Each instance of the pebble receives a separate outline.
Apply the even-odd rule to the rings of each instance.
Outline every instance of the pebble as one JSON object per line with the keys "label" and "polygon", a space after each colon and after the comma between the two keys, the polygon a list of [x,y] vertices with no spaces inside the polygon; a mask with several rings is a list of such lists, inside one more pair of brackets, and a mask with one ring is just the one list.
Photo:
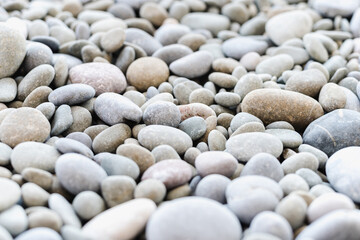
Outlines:
{"label": "pebble", "polygon": [[192,176],[192,170],[190,166],[185,161],[176,159],[177,160],[171,159],[173,160],[164,160],[157,163],[147,169],[142,176],[141,181],[152,178],[157,179],[161,181],[165,184],[166,188],[169,189],[176,187],[188,182]]}
{"label": "pebble", "polygon": [[10,157],[12,153],[12,148],[8,146],[8,145],[4,143],[0,143],[0,165],[2,166],[6,166],[10,161]]}
{"label": "pebble", "polygon": [[239,95],[240,95],[241,100],[249,93],[254,90],[259,89],[263,87],[263,81],[255,74],[250,73],[242,76],[237,82],[234,88],[234,93],[236,93]]}
{"label": "pebble", "polygon": [[84,144],[75,140],[67,138],[60,138],[55,142],[55,146],[58,151],[64,154],[67,153],[77,153],[85,156],[89,158],[93,158],[94,155],[90,148],[89,148]]}
{"label": "pebble", "polygon": [[121,176],[118,175],[114,176],[110,176],[101,181],[101,192],[104,199],[108,207],[111,208],[115,206],[130,200],[133,199],[133,196],[136,185],[136,182],[131,177],[127,176]]}
{"label": "pebble", "polygon": [[295,194],[290,194],[290,195],[282,199],[276,207],[275,212],[285,218],[294,230],[298,229],[299,228],[303,225],[306,218],[307,208],[307,204],[303,198]]}
{"label": "pebble", "polygon": [[151,151],[151,152],[155,159],[155,162],[157,162],[168,159],[180,159],[180,157],[179,155],[174,148],[168,145],[160,145],[156,147]]}
{"label": "pebble", "polygon": [[194,52],[187,46],[180,44],[178,44],[174,43],[176,44],[171,44],[159,49],[152,54],[152,57],[160,58],[162,60],[168,65],[175,61],[192,53]]}
{"label": "pebble", "polygon": [[[147,239],[151,240],[155,239],[159,240],[166,239],[183,239],[187,237],[194,239],[198,239],[203,238],[211,240],[214,239],[222,239],[226,240],[235,239],[240,239],[242,234],[242,229],[240,224],[233,213],[215,201],[199,197],[184,197],[186,198],[177,199],[172,201],[167,204],[161,205],[152,216],[146,228],[146,235]],[[209,219],[209,215],[217,217]],[[181,219],[188,219],[185,222]],[[173,218],[172,216],[177,216],[177,218]]]}
{"label": "pebble", "polygon": [[280,55],[273,56],[266,59],[260,62],[256,67],[256,73],[259,74],[269,74],[273,76],[279,77],[284,71],[292,69],[294,65],[294,61],[290,55],[286,54],[278,54]]}
{"label": "pebble", "polygon": [[44,102],[46,103],[43,103],[37,106],[36,109],[42,112],[47,119],[50,120],[53,116],[55,114],[55,110],[56,108],[54,104],[49,102]]}
{"label": "pebble", "polygon": [[347,98],[346,94],[341,88],[341,87],[334,83],[326,83],[321,89],[319,96],[319,102],[323,108],[326,112],[330,112],[337,109],[344,108],[345,108],[347,100]]}
{"label": "pebble", "polygon": [[229,178],[233,175],[237,167],[238,162],[237,161],[231,154],[225,152],[215,151],[210,151],[202,153],[196,157],[195,164],[196,169],[202,178],[209,175],[212,174],[218,174],[223,175]]}
{"label": "pebble", "polygon": [[309,191],[309,186],[305,180],[301,177],[299,175],[292,173],[290,173],[286,175],[279,181],[279,184],[285,195],[289,195],[291,193],[295,191],[301,190],[305,191]]}
{"label": "pebble", "polygon": [[41,169],[47,171],[53,172],[57,161],[61,154],[56,150],[56,148],[47,144],[34,142],[23,142],[15,147],[12,152],[11,157],[11,164],[16,172],[21,173],[25,168],[31,167]]}
{"label": "pebble", "polygon": [[172,127],[178,127],[180,123],[181,119],[181,115],[180,111],[174,103],[162,101],[158,101],[154,103],[149,105],[146,109],[143,114],[143,120],[146,125],[164,125]]}
{"label": "pebble", "polygon": [[[226,147],[226,138],[222,132],[216,129],[214,129],[209,132],[207,142],[208,140],[209,150],[212,151],[224,151]],[[227,133],[226,129],[223,129],[226,134],[228,134]]]}
{"label": "pebble", "polygon": [[[0,222],[1,226],[5,228],[11,235],[16,236],[23,232],[27,229],[28,225],[28,219],[25,210],[19,205],[15,205],[5,210],[0,213]],[[2,236],[1,233],[0,236]]]}
{"label": "pebble", "polygon": [[24,180],[34,183],[39,186],[46,190],[49,190],[51,187],[53,183],[53,178],[52,174],[47,171],[40,169],[31,167],[27,167],[21,172],[21,176],[22,176]]}
{"label": "pebble", "polygon": [[286,148],[295,148],[299,147],[302,143],[303,142],[302,138],[300,134],[293,130],[283,129],[266,129],[265,132],[273,135],[279,138],[283,144],[283,147]]}
{"label": "pebble", "polygon": [[[283,150],[283,145],[279,138],[267,133],[257,132],[253,132],[247,133],[240,134],[230,138],[226,143],[226,151],[231,154],[240,161],[246,162],[250,160],[253,156],[259,153],[269,153],[275,157],[279,157]],[[252,146],[250,150],[249,146]]]}
{"label": "pebble", "polygon": [[319,93],[322,88],[327,82],[326,78],[320,70],[314,69],[309,69],[295,74],[290,77],[286,82],[285,90],[286,89],[287,90],[294,91],[302,93],[311,97],[316,97]]}
{"label": "pebble", "polygon": [[[261,119],[264,123],[266,125],[272,122],[279,121],[287,121],[296,129],[305,129],[310,123],[324,114],[321,105],[314,99],[300,93],[285,90],[271,89],[257,89],[246,95],[242,102],[242,111],[247,112],[256,116]],[[269,115],[268,112],[270,106],[273,110],[273,114]]]}
{"label": "pebble", "polygon": [[286,219],[280,215],[276,213],[268,211],[264,211],[264,212],[259,213],[253,220],[250,225],[249,231],[253,232],[268,233],[274,236],[276,236],[280,238],[280,239],[289,240],[293,239],[293,235],[291,226],[290,225]]}
{"label": "pebble", "polygon": [[72,203],[73,207],[76,212],[81,218],[85,220],[89,220],[99,214],[105,210],[105,205],[104,201],[97,193],[90,191],[83,191],[75,197]]}
{"label": "pebble", "polygon": [[108,152],[104,152],[98,154],[94,156],[94,160],[101,165],[102,168],[106,171],[107,175],[111,176],[114,175],[122,175],[129,176],[135,180],[139,177],[140,171],[138,165],[134,161],[129,158],[115,154],[107,153]]}
{"label": "pebble", "polygon": [[24,232],[18,236],[17,237],[16,239],[19,240],[37,239],[41,240],[45,239],[50,240],[60,240],[62,239],[60,235],[54,230],[47,227],[37,227]]}
{"label": "pebble", "polygon": [[216,201],[223,204],[227,201],[226,200],[225,194],[226,188],[230,183],[231,181],[226,177],[222,175],[218,174],[210,174],[201,179],[199,183],[197,184],[194,195],[200,197],[208,198]]}
{"label": "pebble", "polygon": [[264,211],[273,211],[280,200],[283,196],[283,192],[279,184],[273,180],[267,177],[254,175],[252,176],[245,176],[235,179],[227,186],[226,191],[226,197],[228,205],[231,211],[233,211],[239,219],[241,223],[249,224],[255,216]]}
{"label": "pebble", "polygon": [[196,117],[191,117],[181,122],[179,126],[179,129],[183,131],[190,136],[192,140],[196,140],[203,136],[205,134],[206,130],[206,121],[201,117],[194,116]]}
{"label": "pebble", "polygon": [[298,170],[295,173],[302,177],[308,184],[310,188],[318,184],[321,184],[322,182],[322,180],[320,176],[314,171],[308,168],[302,168]]}
{"label": "pebble", "polygon": [[70,128],[74,121],[73,116],[71,112],[71,109],[69,105],[64,104],[64,105],[59,106],[56,110],[53,118],[52,123],[51,135],[58,135]]}
{"label": "pebble", "polygon": [[[139,123],[142,118],[142,111],[137,105],[127,98],[121,95],[115,93],[111,93],[107,92],[109,93],[104,93],[97,97],[94,103],[94,110],[97,116],[101,119],[106,123],[110,125],[115,125],[115,124],[124,122],[128,120]],[[112,107],[116,105],[116,110]]]}
{"label": "pebble", "polygon": [[356,9],[359,5],[360,4],[356,1],[352,0],[344,2],[345,3],[340,6],[338,5],[338,1],[336,0],[324,1],[326,0],[314,0],[316,1],[312,2],[312,7],[321,14],[324,15],[328,17],[334,17],[337,15],[344,16],[342,17],[347,17],[351,15]]}
{"label": "pebble", "polygon": [[181,20],[181,24],[185,25],[191,28],[192,29],[205,29],[209,30],[215,37],[220,31],[224,30],[227,30],[230,26],[230,21],[227,17],[211,13],[207,13],[195,12],[193,13],[189,13],[184,16]]}
{"label": "pebble", "polygon": [[48,202],[49,208],[53,210],[58,213],[62,220],[65,226],[66,225],[72,226],[78,228],[82,227],[81,226],[81,223],[74,210],[71,204],[61,195],[57,193],[52,193],[49,198]]}
{"label": "pebble", "polygon": [[[105,171],[99,166],[88,158],[82,155],[74,153],[68,153],[59,157],[56,163],[55,170],[57,176],[62,186],[71,193],[75,195],[83,191],[89,190],[94,191],[98,191],[100,187],[100,183],[105,179],[107,175]],[[81,181],[75,180],[74,182],[74,178],[81,179]]]}
{"label": "pebble", "polygon": [[278,182],[283,178],[284,174],[284,172],[279,161],[272,155],[268,153],[259,153],[250,158],[250,159],[245,165],[241,172],[241,176],[254,175],[258,175],[268,177]]}
{"label": "pebble", "polygon": [[131,130],[129,126],[123,123],[119,123],[112,126],[104,130],[97,135],[94,139],[92,145],[92,149],[93,149],[95,153],[106,152],[114,153],[118,147],[119,146],[124,143],[126,139],[131,137]]}
{"label": "pebble", "polygon": [[330,157],[326,164],[326,174],[329,181],[332,187],[337,191],[346,195],[351,198],[355,202],[360,202],[360,196],[355,189],[359,184],[360,182],[356,173],[359,168],[359,165],[356,161],[356,154],[360,151],[360,147],[345,147],[334,154]]}
{"label": "pebble", "polygon": [[0,64],[2,68],[0,72],[0,78],[10,77],[12,75],[17,71],[24,59],[26,54],[26,42],[23,36],[19,32],[12,28],[2,24],[0,34],[2,37],[1,44],[2,42],[2,48],[0,52],[1,59]]}
{"label": "pebble", "polygon": [[11,207],[19,201],[21,196],[21,191],[19,185],[12,181],[6,178],[0,178],[0,186],[1,192],[6,192],[6,196],[5,194],[0,200],[0,210],[2,211],[7,209]]}
{"label": "pebble", "polygon": [[[357,139],[357,128],[355,128],[360,116],[358,112],[351,110],[344,109],[340,109],[331,112],[327,114],[315,121],[310,124],[305,131],[303,135],[304,143],[312,146],[322,151],[329,156],[333,155],[337,151],[343,148],[351,146],[358,146]],[[336,124],[334,124],[334,119],[336,119]]]}
{"label": "pebble", "polygon": [[[168,79],[169,75],[169,71],[167,66],[165,62],[158,58],[152,57],[146,57],[135,60],[133,63],[131,63],[127,70],[126,75],[127,80],[129,83],[140,91],[145,91],[151,86],[157,87]],[[142,74],[144,72],[148,73],[146,75]]]}
{"label": "pebble", "polygon": [[23,184],[21,187],[21,194],[23,202],[24,202],[27,207],[40,206],[44,206],[47,204],[48,200],[50,194],[39,186],[37,184],[28,182],[28,183]]}
{"label": "pebble", "polygon": [[53,103],[54,105],[58,106],[63,104],[72,105],[76,105],[87,101],[95,96],[95,92],[94,88],[88,85],[84,84],[73,84],[64,86],[61,87],[56,89],[49,94],[49,101]]}
{"label": "pebble", "polygon": [[103,50],[104,49],[106,52],[111,53],[115,52],[118,50],[122,47],[125,40],[125,31],[121,28],[115,28],[108,31],[101,37],[101,41],[100,44]]}
{"label": "pebble", "polygon": [[103,212],[95,217],[84,225],[82,229],[82,233],[93,237],[99,239],[99,238],[116,239],[131,239],[137,236],[142,231],[151,215],[155,212],[156,206],[154,202],[148,199],[135,199],[119,205],[118,205]]}
{"label": "pebble", "polygon": [[44,227],[51,229],[52,229],[58,232],[63,224],[61,219],[60,217],[55,211],[51,210],[45,208],[45,209],[38,210],[33,212],[28,215],[29,223],[29,228],[31,229],[35,228]]}
{"label": "pebble", "polygon": [[[310,32],[312,29],[313,21],[311,17],[307,12],[299,10],[294,11],[290,11],[279,14],[269,19],[269,20],[266,24],[266,32],[270,38],[275,44],[280,45],[286,41],[293,38],[302,38],[305,34]],[[298,24],[298,21],[302,23],[300,27]]]}
{"label": "pebble", "polygon": [[151,35],[148,33],[140,29],[136,28],[129,28],[125,30],[125,34],[126,38],[125,37],[125,42],[128,42],[134,44],[142,49],[147,56],[151,56],[152,55],[158,50],[162,47],[161,43]]}
{"label": "pebble", "polygon": [[96,97],[103,93],[111,92],[120,93],[124,91],[127,85],[127,83],[124,74],[117,67],[107,63],[94,62],[92,63],[86,63],[78,65],[70,69],[69,74],[69,78],[72,83],[80,83],[89,85],[94,88],[96,92]]}
{"label": "pebble", "polygon": [[7,77],[8,78],[4,78],[0,79],[0,102],[10,102],[14,100],[17,94],[17,85],[15,80]]}
{"label": "pebble", "polygon": [[245,37],[237,37],[226,40],[222,45],[222,50],[227,57],[230,57],[239,60],[248,53],[253,52],[255,52],[259,54],[264,54],[268,46],[268,44],[264,41],[254,39]]}
{"label": "pebble", "polygon": [[92,145],[92,140],[86,133],[80,132],[73,132],[66,136],[66,138],[69,138],[77,141],[85,145],[89,148],[91,149]]}
{"label": "pebble", "polygon": [[186,26],[179,24],[166,24],[162,26],[155,32],[155,33],[154,37],[164,46],[165,46],[178,43],[179,39],[183,36],[189,33],[190,33],[190,28]]}
{"label": "pebble", "polygon": [[134,198],[146,198],[150,199],[156,203],[160,203],[165,197],[166,193],[166,187],[160,180],[154,179],[146,179],[148,180],[141,181],[136,187],[134,193]]}
{"label": "pebble", "polygon": [[172,127],[160,125],[149,125],[139,131],[138,138],[139,143],[148,149],[152,150],[156,147],[163,144],[167,144],[174,148],[179,154],[183,154],[188,148],[192,147],[192,141],[190,136],[178,129]]}

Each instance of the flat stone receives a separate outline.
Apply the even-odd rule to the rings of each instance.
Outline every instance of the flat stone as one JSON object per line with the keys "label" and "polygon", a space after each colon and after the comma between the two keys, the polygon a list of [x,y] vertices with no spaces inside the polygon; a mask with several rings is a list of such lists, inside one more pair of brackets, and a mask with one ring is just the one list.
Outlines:
{"label": "flat stone", "polygon": [[58,106],[63,104],[72,105],[76,105],[80,103],[82,103],[94,97],[95,96],[95,92],[94,88],[86,84],[70,84],[56,89],[49,94],[49,101]]}
{"label": "flat stone", "polygon": [[51,187],[53,183],[53,175],[47,171],[41,169],[30,167],[26,167],[21,173],[21,175],[26,181],[34,183],[46,190],[49,190]]}
{"label": "flat stone", "polygon": [[[88,158],[82,155],[73,153],[69,153],[61,156],[56,162],[55,171],[58,178],[63,187],[73,194],[77,194],[83,191],[90,190],[95,192],[99,190],[101,181],[106,178],[107,174],[101,167],[92,161]],[[73,179],[76,178],[76,181]]]}
{"label": "flat stone", "polygon": [[302,144],[302,138],[300,134],[293,130],[285,129],[268,129],[264,131],[277,137],[282,141],[284,148],[296,148]]}
{"label": "flat stone", "polygon": [[236,159],[230,154],[226,152],[214,151],[210,151],[202,153],[196,158],[195,163],[195,165],[196,169],[202,178],[203,177],[204,177],[211,174],[218,174],[223,175],[230,178],[234,173],[238,165],[238,163]]}
{"label": "flat stone", "polygon": [[81,83],[89,85],[94,88],[96,92],[96,96],[106,92],[110,92],[121,93],[126,89],[127,83],[124,75],[119,68],[113,65],[106,63],[94,62],[92,63],[87,63],[78,65],[70,69],[69,74],[70,81],[73,83]]}
{"label": "flat stone", "polygon": [[91,220],[83,227],[82,231],[83,233],[96,238],[121,239],[131,239],[137,236],[142,231],[151,215],[155,212],[156,206],[154,202],[148,199],[135,199],[119,205],[109,209],[98,215]]}
{"label": "flat stone", "polygon": [[[302,94],[290,91],[274,89],[257,89],[246,95],[242,102],[242,111],[247,112],[256,116],[261,119],[264,123],[266,125],[272,122],[279,121],[287,121],[296,129],[303,130],[313,121],[323,115],[323,110],[320,104],[314,99]],[[268,109],[273,109],[272,114],[268,114]]]}
{"label": "flat stone", "polygon": [[152,56],[155,57],[159,58],[169,65],[173,62],[179,59],[192,53],[194,52],[188,47],[184,45],[180,44],[170,44],[159,49],[155,52],[154,52]]}
{"label": "flat stone", "polygon": [[111,53],[115,52],[121,48],[122,47],[125,40],[125,32],[123,28],[113,28],[104,34],[101,38],[100,44],[101,46],[106,52]]}
{"label": "flat stone", "polygon": [[192,29],[205,29],[209,30],[215,37],[221,30],[227,30],[230,26],[230,20],[225,16],[220,15],[212,13],[205,13],[197,12],[195,13],[189,13],[184,16],[181,20],[181,24],[185,25],[191,28]]}
{"label": "flat stone", "polygon": [[63,223],[60,217],[55,211],[46,208],[42,208],[44,209],[34,211],[34,212],[29,213],[28,217],[29,221],[29,228],[32,229],[41,227],[45,227],[51,229],[52,229],[58,232],[59,231]]}
{"label": "flat stone", "polygon": [[[241,225],[233,213],[215,201],[199,197],[187,197],[174,200],[167,204],[161,205],[157,211],[152,216],[147,225],[146,232],[147,239],[152,240],[161,240],[170,239],[179,240],[188,237],[192,239],[222,239],[227,240],[240,239],[242,230]],[[172,216],[177,216],[177,218],[173,218]],[[188,219],[185,221],[182,219]]]}
{"label": "flat stone", "polygon": [[337,109],[344,108],[345,108],[347,101],[347,96],[344,90],[338,85],[334,83],[327,83],[322,87],[318,98],[319,102],[323,108],[326,112],[330,112]]}
{"label": "flat stone", "polygon": [[40,206],[44,206],[47,204],[48,200],[50,194],[39,186],[37,184],[28,182],[28,183],[23,184],[21,187],[21,191],[22,199],[27,207]]}
{"label": "flat stone", "polygon": [[281,164],[285,174],[294,173],[298,170],[302,168],[306,168],[315,171],[319,168],[319,163],[317,159],[313,154],[305,152],[295,154],[285,159]]}
{"label": "flat stone", "polygon": [[156,147],[150,152],[152,153],[154,157],[156,162],[158,162],[162,160],[171,159],[181,159],[179,155],[174,148],[168,145],[160,145]]}
{"label": "flat stone", "polygon": [[158,101],[154,103],[149,105],[146,109],[143,114],[143,120],[146,125],[164,125],[174,127],[178,127],[180,123],[181,119],[181,115],[180,111],[174,103],[162,101]]}
{"label": "flat stone", "polygon": [[[259,153],[269,153],[275,157],[279,157],[283,150],[283,145],[279,138],[267,133],[257,132],[252,132],[250,133],[243,133],[230,138],[226,143],[226,151],[227,151],[240,161],[247,162],[250,158]],[[251,146],[251,148],[248,147]]]}
{"label": "flat stone", "polygon": [[239,60],[246,54],[251,52],[255,52],[259,54],[263,55],[268,47],[268,44],[264,41],[254,39],[246,37],[236,37],[226,40],[222,45],[222,50],[227,57],[230,57]]}
{"label": "flat stone", "polygon": [[13,181],[10,180],[5,178],[0,178],[0,186],[1,192],[6,192],[6,196],[5,194],[1,199],[0,204],[0,210],[2,211],[9,208],[15,204],[20,200],[21,195],[21,191],[19,185]]}
{"label": "flat stone", "polygon": [[339,150],[346,147],[355,146],[359,146],[358,134],[358,130],[356,126],[360,120],[360,116],[358,112],[351,110],[344,109],[340,109],[331,112],[316,120],[309,125],[306,129],[303,135],[304,144],[308,144],[322,151],[330,156]]}
{"label": "flat stone", "polygon": [[142,111],[137,105],[127,98],[121,95],[114,93],[104,93],[96,98],[94,105],[94,110],[98,117],[108,124],[111,125],[124,122],[128,120],[136,122],[140,122],[142,118]]}
{"label": "flat stone", "polygon": [[22,106],[25,107],[30,107],[35,108],[41,104],[43,103],[47,103],[49,94],[53,91],[50,87],[46,86],[40,86],[33,90],[25,99]]}
{"label": "flat stone", "polygon": [[60,138],[55,142],[55,146],[58,151],[64,154],[69,153],[77,153],[85,156],[89,158],[93,158],[94,155],[91,149],[89,148],[84,144],[75,140],[67,138]]}
{"label": "flat stone", "polygon": [[177,160],[164,160],[157,163],[147,169],[142,176],[141,181],[152,178],[157,179],[163,182],[168,189],[176,187],[188,182],[192,176],[192,170],[189,164],[182,160],[175,159]]}
{"label": "flat stone", "polygon": [[125,124],[121,123],[112,126],[104,130],[95,137],[93,141],[92,147],[95,153],[106,152],[115,152],[119,145],[123,144],[126,139],[131,137],[131,130],[129,126]]}
{"label": "flat stone", "polygon": [[145,148],[135,144],[123,144],[118,147],[116,151],[116,154],[132,159],[138,166],[141,174],[147,169],[155,163],[155,159],[153,155],[150,151]]}
{"label": "flat stone", "polygon": [[74,121],[71,111],[71,109],[69,105],[64,104],[64,105],[59,106],[55,112],[52,122],[52,124],[51,135],[54,136],[58,135],[70,128]]}
{"label": "flat stone", "polygon": [[53,172],[54,170],[55,164],[60,154],[55,147],[43,143],[31,142],[25,142],[16,146],[13,150],[11,157],[11,163],[16,172],[21,173],[25,168],[30,167],[38,168],[47,171]]}
{"label": "flat stone", "polygon": [[321,89],[327,82],[326,78],[323,73],[319,70],[315,69],[309,69],[295,74],[290,77],[286,82],[285,89],[287,90],[299,92],[309,96],[314,97],[318,96],[319,93]]}
{"label": "flat stone", "polygon": [[256,67],[256,73],[259,74],[269,74],[273,76],[279,77],[284,71],[292,69],[294,65],[294,61],[289,54],[280,54],[278,55],[274,56],[266,59],[260,62]]}

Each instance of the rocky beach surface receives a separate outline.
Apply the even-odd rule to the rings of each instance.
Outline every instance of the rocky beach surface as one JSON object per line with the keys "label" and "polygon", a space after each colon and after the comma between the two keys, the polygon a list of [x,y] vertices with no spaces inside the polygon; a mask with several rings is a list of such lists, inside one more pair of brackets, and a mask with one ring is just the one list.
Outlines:
{"label": "rocky beach surface", "polygon": [[0,0],[0,240],[7,240],[248,240],[318,240],[323,239],[360,240],[360,2],[356,0],[56,0]]}

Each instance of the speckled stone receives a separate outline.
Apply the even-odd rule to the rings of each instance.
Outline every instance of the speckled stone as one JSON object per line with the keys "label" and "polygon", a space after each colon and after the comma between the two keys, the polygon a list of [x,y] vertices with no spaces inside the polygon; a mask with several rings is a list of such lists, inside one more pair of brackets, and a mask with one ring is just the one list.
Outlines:
{"label": "speckled stone", "polygon": [[296,73],[289,78],[286,82],[285,89],[287,90],[299,92],[312,97],[316,97],[319,93],[321,89],[327,82],[326,78],[322,72],[320,70],[316,69],[310,69]]}
{"label": "speckled stone", "polygon": [[78,65],[70,69],[69,74],[69,78],[72,83],[80,83],[87,84],[94,88],[96,92],[96,96],[106,92],[110,92],[121,93],[126,89],[127,83],[124,75],[119,68],[113,65],[106,63],[94,62],[92,63],[87,63]]}
{"label": "speckled stone", "polygon": [[[314,99],[300,93],[290,91],[274,89],[257,89],[246,95],[242,102],[242,110],[258,117],[263,121],[265,125],[277,121],[286,121],[288,122],[297,129],[302,130],[306,128],[310,123],[324,114],[321,105]],[[269,109],[273,109],[270,115],[269,113]]]}
{"label": "speckled stone", "polygon": [[94,97],[95,96],[95,92],[94,88],[86,84],[72,84],[70,85],[63,86],[61,87],[56,89],[49,94],[49,101],[58,106],[64,104],[70,105],[74,105],[85,102],[86,101]]}
{"label": "speckled stone", "polygon": [[[136,60],[130,64],[129,68],[127,69],[126,76],[129,83],[140,91],[145,91],[151,86],[157,87],[168,79],[169,75],[169,71],[168,67],[165,62],[158,58],[152,57],[145,57]],[[142,73],[146,72],[146,74]]]}
{"label": "speckled stone", "polygon": [[118,146],[124,143],[124,142],[127,138],[131,137],[131,130],[129,126],[125,124],[121,123],[120,124],[116,124],[104,130],[95,137],[93,141],[92,147],[95,153],[104,152],[115,152]]}
{"label": "speckled stone", "polygon": [[146,109],[143,114],[143,120],[146,125],[164,125],[174,127],[178,127],[180,123],[181,119],[181,115],[180,111],[174,103],[162,101],[157,101],[157,102],[150,104]]}
{"label": "speckled stone", "polygon": [[133,196],[136,185],[136,183],[134,179],[128,176],[115,175],[105,178],[101,183],[101,192],[104,199],[108,207],[110,208],[130,200],[133,199]]}

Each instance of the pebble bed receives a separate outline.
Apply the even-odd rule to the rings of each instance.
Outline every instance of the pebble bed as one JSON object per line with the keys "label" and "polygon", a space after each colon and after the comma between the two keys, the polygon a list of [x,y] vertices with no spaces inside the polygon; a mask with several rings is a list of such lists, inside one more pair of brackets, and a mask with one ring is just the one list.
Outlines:
{"label": "pebble bed", "polygon": [[356,0],[162,0],[155,1],[138,0],[0,0],[0,240],[120,240],[133,239],[146,240],[320,240],[360,240],[360,63],[360,2]]}

